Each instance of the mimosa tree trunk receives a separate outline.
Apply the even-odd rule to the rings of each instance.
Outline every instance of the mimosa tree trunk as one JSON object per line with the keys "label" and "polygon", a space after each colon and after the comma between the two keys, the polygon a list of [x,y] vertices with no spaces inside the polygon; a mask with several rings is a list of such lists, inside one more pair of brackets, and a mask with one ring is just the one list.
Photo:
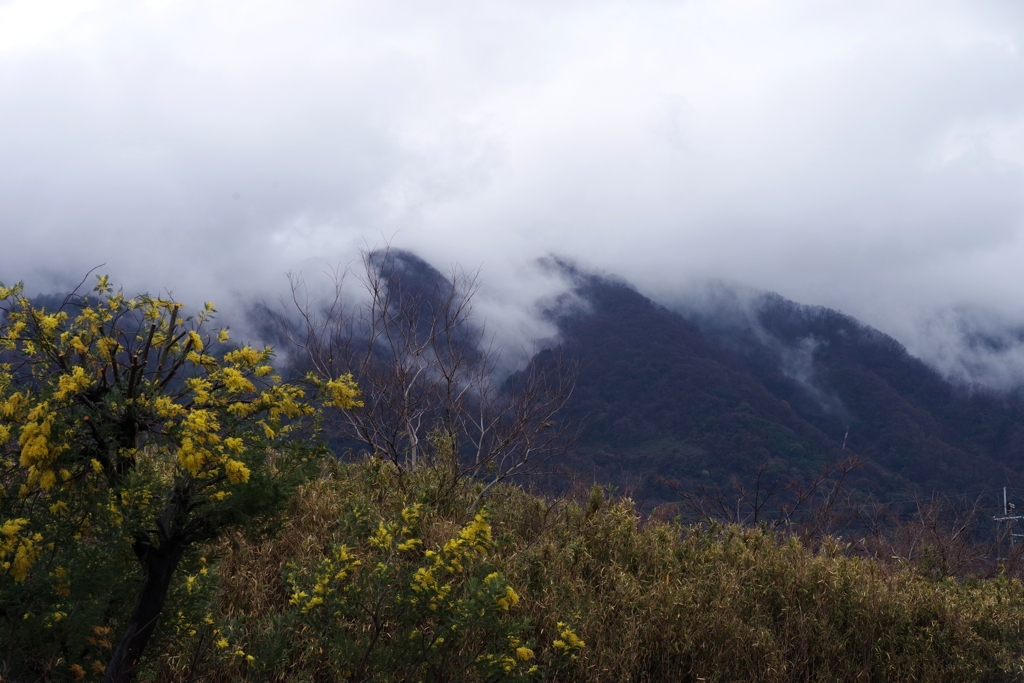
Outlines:
{"label": "mimosa tree trunk", "polygon": [[142,653],[154,632],[167,595],[172,576],[188,544],[184,534],[173,534],[169,537],[159,534],[159,546],[155,546],[147,535],[139,534],[132,546],[146,572],[145,581],[123,635],[105,671],[104,683],[127,683],[134,678]]}

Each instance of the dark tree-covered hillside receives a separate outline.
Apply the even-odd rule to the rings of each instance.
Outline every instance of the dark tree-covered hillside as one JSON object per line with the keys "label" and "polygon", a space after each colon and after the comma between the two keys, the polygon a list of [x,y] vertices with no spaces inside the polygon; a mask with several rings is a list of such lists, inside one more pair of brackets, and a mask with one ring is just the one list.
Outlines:
{"label": "dark tree-covered hillside", "polygon": [[910,355],[898,341],[839,312],[819,307],[802,306],[771,293],[754,300],[743,314],[710,311],[691,316],[710,338],[744,359],[753,374],[776,396],[788,402],[802,417],[835,439],[850,427],[849,448],[926,490],[963,491],[965,487],[1018,485],[1024,468],[1024,413],[1017,398],[980,387],[952,383],[922,361]]}
{"label": "dark tree-covered hillside", "polygon": [[840,445],[769,391],[750,370],[742,359],[709,340],[693,323],[647,299],[626,284],[602,277],[577,274],[576,292],[588,305],[556,316],[562,335],[562,351],[579,359],[580,372],[567,417],[582,425],[578,458],[573,467],[600,480],[643,485],[648,495],[658,496],[657,478],[674,478],[690,484],[724,482],[768,461],[779,476],[800,479],[817,473],[828,462],[841,458]]}

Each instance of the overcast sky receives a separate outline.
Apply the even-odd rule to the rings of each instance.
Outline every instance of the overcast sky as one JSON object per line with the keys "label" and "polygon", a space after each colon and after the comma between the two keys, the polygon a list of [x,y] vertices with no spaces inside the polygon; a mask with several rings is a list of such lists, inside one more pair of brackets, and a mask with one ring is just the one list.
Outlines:
{"label": "overcast sky", "polygon": [[621,275],[663,301],[706,276],[778,292],[799,301],[840,308],[900,338],[919,353],[940,357],[935,334],[965,306],[978,306],[1024,323],[1024,4],[1014,1],[615,2],[556,0],[399,2],[0,0],[0,280],[44,290],[74,280],[99,263],[128,289],[172,289],[181,296],[231,302],[284,289],[284,272],[352,260],[360,247],[390,240],[443,268],[454,262],[481,269],[490,296],[510,308],[544,290],[527,264],[554,251]]}

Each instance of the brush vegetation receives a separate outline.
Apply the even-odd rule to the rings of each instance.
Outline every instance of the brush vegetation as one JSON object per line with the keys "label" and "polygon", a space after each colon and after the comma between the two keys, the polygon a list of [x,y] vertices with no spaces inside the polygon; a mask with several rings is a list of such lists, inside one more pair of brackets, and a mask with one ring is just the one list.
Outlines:
{"label": "brush vegetation", "polygon": [[[379,459],[332,466],[297,493],[277,533],[259,538],[229,536],[208,552],[221,558],[207,588],[209,623],[167,632],[152,672],[157,680],[491,680],[527,678],[568,681],[993,681],[1020,680],[1024,637],[1024,586],[1015,578],[931,580],[909,565],[852,557],[843,541],[826,537],[812,549],[791,536],[763,529],[724,525],[683,526],[675,520],[642,519],[629,499],[613,499],[600,487],[580,496],[549,500],[509,484],[488,498],[483,512],[491,540],[451,583],[453,601],[486,601],[514,593],[518,598],[504,610],[441,615],[406,604],[425,554],[438,552],[482,516],[471,488],[441,497],[437,473],[427,470],[400,473]],[[317,568],[333,561],[342,546],[362,566],[333,584],[340,596],[326,612],[301,595],[299,574],[315,589]],[[375,541],[381,524],[401,519],[413,505],[418,514],[407,536],[423,543],[386,568],[377,564],[386,553]],[[491,575],[500,576],[499,588],[481,598],[473,598]],[[360,574],[389,576],[394,585],[373,584]],[[449,639],[438,645],[438,629],[456,624]]]}

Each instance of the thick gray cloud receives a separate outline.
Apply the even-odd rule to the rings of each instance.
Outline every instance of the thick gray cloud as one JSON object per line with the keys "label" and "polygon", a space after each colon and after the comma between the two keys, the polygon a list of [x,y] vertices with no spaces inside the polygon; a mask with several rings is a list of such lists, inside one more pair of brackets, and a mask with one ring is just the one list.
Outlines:
{"label": "thick gray cloud", "polygon": [[43,290],[76,279],[99,262],[130,289],[172,288],[181,296],[231,302],[282,291],[285,272],[352,260],[360,247],[390,240],[435,262],[482,266],[487,312],[524,338],[533,333],[520,305],[552,287],[528,263],[552,250],[621,274],[655,296],[669,297],[698,278],[714,277],[779,292],[798,301],[841,307],[955,371],[958,337],[949,313],[981,305],[999,320],[1024,320],[1024,114],[1023,9],[1007,2],[762,2],[735,0],[676,2],[377,2],[9,0],[0,6],[0,278]]}

